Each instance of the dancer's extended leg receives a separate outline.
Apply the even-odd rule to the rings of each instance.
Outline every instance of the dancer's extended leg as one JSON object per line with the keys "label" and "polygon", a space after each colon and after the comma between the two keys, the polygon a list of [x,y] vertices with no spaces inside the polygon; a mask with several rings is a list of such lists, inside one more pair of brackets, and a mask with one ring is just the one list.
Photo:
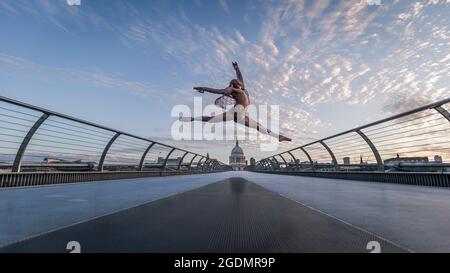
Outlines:
{"label": "dancer's extended leg", "polygon": [[280,141],[291,141],[291,139],[282,135],[275,133],[269,129],[266,128],[256,121],[250,118],[245,115],[245,109],[237,108],[233,108],[225,112],[215,116],[210,116],[188,117],[180,117],[180,121],[189,122],[196,121],[200,121],[213,123],[230,121],[233,120],[237,123],[241,124],[247,127],[255,129],[261,133],[269,135],[276,138]]}
{"label": "dancer's extended leg", "polygon": [[221,122],[225,122],[229,120],[233,120],[233,116],[234,110],[232,109],[228,111],[214,116],[209,116],[189,117],[180,117],[179,120],[183,122],[189,122],[198,121],[214,123]]}
{"label": "dancer's extended leg", "polygon": [[211,120],[211,119],[215,117],[211,116],[200,116],[198,117],[180,117],[179,120],[183,122],[187,122],[198,121],[207,122]]}
{"label": "dancer's extended leg", "polygon": [[245,116],[245,122],[242,124],[245,125],[247,127],[255,129],[261,133],[269,135],[278,139],[280,140],[278,141],[291,141],[291,139],[282,135],[274,133],[274,132],[269,129],[266,128],[262,125],[259,122],[255,121],[247,116]]}

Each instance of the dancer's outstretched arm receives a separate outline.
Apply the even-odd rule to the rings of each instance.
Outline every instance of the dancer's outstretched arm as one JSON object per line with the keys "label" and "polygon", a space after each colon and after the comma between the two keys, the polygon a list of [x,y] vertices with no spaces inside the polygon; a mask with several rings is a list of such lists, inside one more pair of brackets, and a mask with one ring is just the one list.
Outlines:
{"label": "dancer's outstretched arm", "polygon": [[241,72],[237,63],[238,62],[234,62],[232,63],[234,68],[235,69],[237,78],[242,84],[243,89],[245,89],[244,80]]}
{"label": "dancer's outstretched arm", "polygon": [[205,92],[213,93],[216,94],[231,95],[231,94],[233,90],[230,88],[221,89],[217,89],[206,87],[194,87],[194,89],[202,93]]}

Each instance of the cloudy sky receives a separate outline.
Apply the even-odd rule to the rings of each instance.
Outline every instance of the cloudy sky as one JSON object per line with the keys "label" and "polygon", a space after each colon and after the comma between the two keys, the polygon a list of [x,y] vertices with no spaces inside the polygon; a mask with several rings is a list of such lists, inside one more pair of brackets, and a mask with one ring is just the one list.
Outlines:
{"label": "cloudy sky", "polygon": [[[266,1],[196,0],[188,1],[42,0],[38,1],[0,0],[0,94],[9,97],[99,123],[128,132],[174,144],[170,137],[170,128],[175,119],[169,115],[172,107],[178,104],[193,105],[192,86],[203,85],[222,88],[234,77],[231,61],[238,61],[242,69],[253,103],[281,105],[281,131],[293,139],[292,143],[283,144],[278,148],[282,150],[381,118],[396,112],[450,96],[450,0],[314,1]],[[175,145],[201,152],[211,150],[210,155],[225,161],[233,145],[232,141],[209,142],[181,141]],[[257,142],[242,142],[246,155],[258,158],[266,154],[258,149]],[[214,95],[203,94],[206,103],[214,101]]]}

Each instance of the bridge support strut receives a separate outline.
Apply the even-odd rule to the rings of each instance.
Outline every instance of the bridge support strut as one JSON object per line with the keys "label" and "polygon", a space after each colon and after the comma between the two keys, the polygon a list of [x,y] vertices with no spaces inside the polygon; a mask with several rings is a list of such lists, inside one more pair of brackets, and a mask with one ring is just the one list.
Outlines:
{"label": "bridge support strut", "polygon": [[11,172],[20,172],[21,165],[21,161],[23,156],[30,141],[35,133],[39,128],[45,121],[49,116],[49,114],[45,113],[34,123],[34,124],[30,129],[27,134],[24,138],[16,154],[15,160],[14,160]]}

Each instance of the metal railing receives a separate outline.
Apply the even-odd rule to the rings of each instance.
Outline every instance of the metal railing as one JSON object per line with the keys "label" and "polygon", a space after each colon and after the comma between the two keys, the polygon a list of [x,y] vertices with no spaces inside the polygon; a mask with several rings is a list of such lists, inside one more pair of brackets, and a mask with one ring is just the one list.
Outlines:
{"label": "metal railing", "polygon": [[336,134],[294,148],[262,159],[256,163],[255,171],[281,172],[314,173],[331,172],[339,173],[374,172],[384,173],[395,172],[436,172],[445,173],[450,172],[450,97],[421,107]]}
{"label": "metal railing", "polygon": [[227,170],[227,165],[203,155],[145,138],[97,124],[4,97],[0,95],[0,173],[3,184],[12,184],[3,179],[7,177],[26,177],[31,179],[32,175],[22,175],[26,173],[33,173],[41,177],[35,173],[74,173],[65,175],[53,176],[75,181],[81,177],[86,177],[83,173],[94,174],[98,177],[114,177],[113,173],[120,173],[116,177],[130,177],[132,172],[141,172],[148,175],[175,173],[187,173],[210,172],[222,170]]}
{"label": "metal railing", "polygon": [[297,171],[274,171],[266,170],[261,172],[273,174],[280,174],[312,177],[336,179],[343,180],[354,180],[370,182],[376,182],[406,185],[441,187],[450,188],[450,173],[424,172],[347,172],[338,171],[328,172],[306,171],[299,172]]}

